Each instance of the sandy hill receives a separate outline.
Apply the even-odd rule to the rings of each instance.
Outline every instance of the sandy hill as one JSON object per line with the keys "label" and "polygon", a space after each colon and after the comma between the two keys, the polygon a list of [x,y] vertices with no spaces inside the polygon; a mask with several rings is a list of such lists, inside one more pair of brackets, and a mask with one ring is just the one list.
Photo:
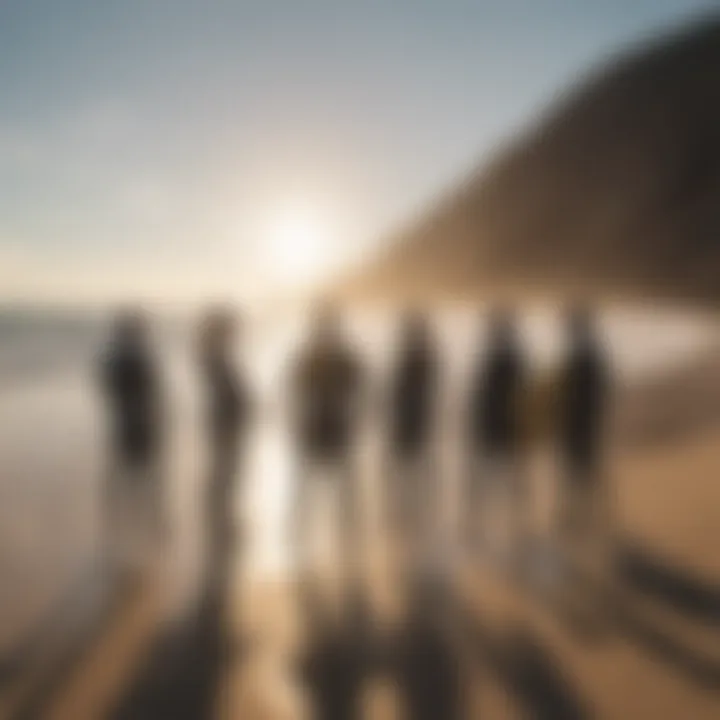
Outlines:
{"label": "sandy hill", "polygon": [[597,72],[553,106],[540,122],[444,199],[431,212],[387,244],[390,250],[342,284],[350,295],[446,294],[475,294],[488,286],[553,289],[578,286],[603,292],[641,294],[714,301],[720,299],[720,13],[690,27],[632,50]]}

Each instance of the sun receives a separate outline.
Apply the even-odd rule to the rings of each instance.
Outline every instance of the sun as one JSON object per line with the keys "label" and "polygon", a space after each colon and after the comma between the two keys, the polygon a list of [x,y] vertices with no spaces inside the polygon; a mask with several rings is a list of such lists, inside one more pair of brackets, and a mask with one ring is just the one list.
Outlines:
{"label": "sun", "polygon": [[336,259],[337,251],[329,220],[311,206],[300,203],[295,203],[278,209],[271,214],[261,245],[263,260],[268,274],[280,281],[293,284],[304,283],[317,279],[330,269]]}

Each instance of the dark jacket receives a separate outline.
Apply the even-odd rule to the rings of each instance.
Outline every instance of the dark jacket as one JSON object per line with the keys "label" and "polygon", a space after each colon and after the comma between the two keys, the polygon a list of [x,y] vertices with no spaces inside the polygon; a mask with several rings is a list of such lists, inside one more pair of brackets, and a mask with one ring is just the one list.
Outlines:
{"label": "dark jacket", "polygon": [[348,450],[354,438],[357,405],[361,378],[360,367],[352,353],[346,348],[338,347],[309,352],[301,358],[296,368],[293,391],[296,405],[295,429],[302,451],[312,455],[334,455],[341,454]]}
{"label": "dark jacket", "polygon": [[247,426],[250,412],[250,401],[248,389],[228,360],[223,357],[211,357],[204,358],[203,363],[208,395],[208,428],[212,440],[219,441],[231,439],[236,440]]}
{"label": "dark jacket", "polygon": [[435,410],[435,400],[437,381],[437,369],[435,359],[428,348],[411,348],[401,359],[395,375],[391,394],[392,408],[392,437],[395,450],[401,454],[408,454],[421,450],[427,443],[431,434]]}
{"label": "dark jacket", "polygon": [[152,357],[140,348],[127,348],[115,347],[110,350],[103,360],[101,369],[103,385],[111,411],[114,444],[117,452],[127,461],[143,463],[152,460],[159,449],[160,439],[160,393],[158,373]]}
{"label": "dark jacket", "polygon": [[559,416],[559,440],[561,453],[571,462],[585,464],[592,464],[597,461],[601,445],[603,423],[606,408],[607,372],[604,360],[599,350],[591,346],[586,346],[575,350],[568,359],[561,381]]}
{"label": "dark jacket", "polygon": [[520,438],[521,423],[519,402],[524,380],[524,369],[517,350],[511,345],[492,350],[484,365],[479,370],[472,390],[469,425],[471,444],[477,449],[481,449],[487,452],[507,452],[516,449]]}

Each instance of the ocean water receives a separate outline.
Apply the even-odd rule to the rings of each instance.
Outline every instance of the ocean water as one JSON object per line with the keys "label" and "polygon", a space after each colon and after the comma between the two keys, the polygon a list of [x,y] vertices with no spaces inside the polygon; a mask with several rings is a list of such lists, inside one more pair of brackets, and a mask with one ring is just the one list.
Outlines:
{"label": "ocean water", "polygon": [[[99,313],[0,310],[0,387],[35,384],[48,377],[91,372],[94,359],[107,338],[108,318]],[[636,309],[609,311],[600,316],[600,330],[618,373],[623,377],[634,379],[681,362],[714,342],[719,334],[718,323],[714,318],[681,312]],[[268,360],[273,367],[301,338],[304,331],[302,318],[287,317],[266,322],[261,317],[252,319],[245,335],[243,352],[251,372],[256,373],[259,381],[269,373]],[[484,314],[458,311],[438,314],[435,332],[449,368],[461,366],[464,360],[483,350]],[[560,356],[562,345],[560,319],[553,309],[531,309],[518,319],[529,356],[540,365],[550,364]],[[392,351],[395,321],[385,314],[358,314],[348,319],[348,334],[371,365]],[[151,316],[155,343],[166,361],[173,363],[193,362],[193,321],[175,317]]]}

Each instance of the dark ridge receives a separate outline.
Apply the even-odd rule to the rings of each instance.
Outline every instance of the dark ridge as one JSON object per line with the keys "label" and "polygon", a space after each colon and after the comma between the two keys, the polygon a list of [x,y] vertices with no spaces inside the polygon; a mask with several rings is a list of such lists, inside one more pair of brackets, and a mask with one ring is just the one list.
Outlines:
{"label": "dark ridge", "polygon": [[409,293],[475,294],[489,285],[523,288],[582,289],[614,294],[649,295],[716,301],[720,296],[720,34],[720,14],[713,13],[691,27],[633,50],[604,68],[557,103],[537,126],[500,154],[485,171],[472,176],[425,218],[395,240],[387,254],[344,283],[341,290],[352,294]]}

